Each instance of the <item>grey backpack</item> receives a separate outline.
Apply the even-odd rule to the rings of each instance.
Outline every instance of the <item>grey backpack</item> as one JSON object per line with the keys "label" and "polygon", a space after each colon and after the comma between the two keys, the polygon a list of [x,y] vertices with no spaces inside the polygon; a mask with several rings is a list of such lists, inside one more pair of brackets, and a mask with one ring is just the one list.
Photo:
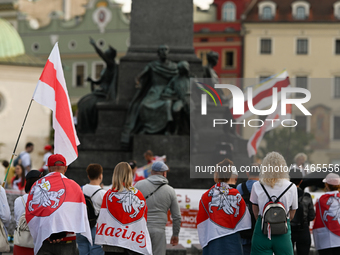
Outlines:
{"label": "grey backpack", "polygon": [[265,188],[261,183],[261,185],[267,196],[269,200],[265,205],[263,210],[262,219],[262,223],[261,225],[263,234],[267,235],[269,239],[271,239],[271,235],[279,235],[286,234],[288,230],[287,221],[287,216],[286,211],[284,206],[279,200],[290,188],[293,184],[292,182],[281,194],[281,195],[274,200],[270,196]]}

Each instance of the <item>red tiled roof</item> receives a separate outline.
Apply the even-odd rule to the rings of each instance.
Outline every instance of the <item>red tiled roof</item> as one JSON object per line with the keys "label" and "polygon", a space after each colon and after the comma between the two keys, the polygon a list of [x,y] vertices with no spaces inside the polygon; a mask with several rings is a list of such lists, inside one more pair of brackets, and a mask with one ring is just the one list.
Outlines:
{"label": "red tiled roof", "polygon": [[310,5],[309,15],[307,19],[303,20],[297,20],[293,18],[292,11],[292,3],[297,2],[297,0],[272,0],[270,1],[276,3],[276,7],[275,16],[272,20],[262,20],[260,16],[259,18],[258,11],[259,13],[258,6],[259,3],[269,1],[267,0],[257,0],[253,7],[249,10],[244,21],[247,22],[261,22],[265,23],[278,22],[297,22],[301,23],[306,22],[340,22],[338,18],[334,16],[334,11],[333,4],[340,1],[340,0],[317,0],[299,1],[304,2],[308,2]]}

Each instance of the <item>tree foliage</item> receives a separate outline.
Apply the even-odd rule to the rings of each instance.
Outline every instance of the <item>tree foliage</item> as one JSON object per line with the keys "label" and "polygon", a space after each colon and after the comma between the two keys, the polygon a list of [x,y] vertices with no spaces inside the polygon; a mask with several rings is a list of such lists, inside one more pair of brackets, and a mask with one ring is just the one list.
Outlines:
{"label": "tree foliage", "polygon": [[283,155],[288,165],[294,163],[294,159],[295,155],[301,152],[305,153],[308,157],[313,151],[309,146],[314,137],[312,134],[306,132],[300,131],[295,131],[289,128],[278,128],[271,131],[265,134],[264,139],[266,143],[266,146],[261,146],[258,151],[258,156],[263,159],[267,153],[274,151],[278,152]]}

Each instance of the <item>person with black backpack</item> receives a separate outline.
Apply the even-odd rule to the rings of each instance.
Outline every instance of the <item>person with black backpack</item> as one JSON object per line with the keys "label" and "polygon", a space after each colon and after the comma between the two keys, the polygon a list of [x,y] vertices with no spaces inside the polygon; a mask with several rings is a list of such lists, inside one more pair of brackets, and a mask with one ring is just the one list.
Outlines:
{"label": "person with black backpack", "polygon": [[258,163],[253,163],[250,167],[250,171],[246,172],[248,179],[248,180],[239,184],[238,183],[237,189],[240,193],[246,204],[250,213],[251,217],[252,228],[247,230],[244,230],[240,232],[242,245],[243,247],[243,255],[250,255],[251,251],[251,241],[256,221],[254,215],[252,208],[252,204],[250,201],[250,196],[253,184],[259,180],[260,166]]}
{"label": "person with black backpack", "polygon": [[264,159],[261,166],[260,181],[254,183],[251,193],[250,200],[253,204],[252,206],[254,215],[257,221],[256,222],[252,240],[251,253],[253,255],[273,254],[278,255],[294,255],[291,239],[290,219],[294,218],[295,212],[298,207],[297,187],[289,180],[289,169],[286,164],[286,162],[282,155],[276,152],[269,152]]}
{"label": "person with black backpack", "polygon": [[311,242],[311,237],[310,233],[309,226],[310,221],[314,220],[315,216],[314,204],[310,194],[302,190],[299,186],[301,184],[303,176],[301,169],[295,167],[290,170],[290,177],[292,182],[297,186],[298,196],[298,208],[296,211],[294,218],[290,221],[292,234],[291,237],[294,249],[295,244],[296,246],[297,255],[308,255],[310,250]]}
{"label": "person with black backpack", "polygon": [[88,218],[91,230],[92,238],[92,245],[87,239],[87,238],[77,233],[77,239],[76,239],[78,246],[79,254],[84,255],[104,255],[104,252],[101,246],[95,244],[96,224],[99,213],[102,203],[103,198],[106,192],[100,185],[102,181],[103,177],[103,167],[99,164],[89,164],[86,170],[90,183],[83,186],[82,190],[84,194],[87,208]]}

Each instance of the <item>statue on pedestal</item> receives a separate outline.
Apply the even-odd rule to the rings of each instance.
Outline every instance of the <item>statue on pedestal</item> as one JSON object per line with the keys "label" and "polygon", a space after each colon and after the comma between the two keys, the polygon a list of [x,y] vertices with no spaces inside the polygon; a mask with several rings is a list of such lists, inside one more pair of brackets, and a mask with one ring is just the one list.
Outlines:
{"label": "statue on pedestal", "polygon": [[161,95],[172,78],[178,74],[177,65],[168,59],[169,47],[166,45],[161,45],[158,49],[159,60],[153,61],[146,65],[145,69],[135,78],[136,84],[139,88],[131,102],[122,134],[121,141],[124,147],[129,146],[130,140],[132,134],[155,134],[164,133],[168,122],[172,120],[171,113],[171,102],[168,100],[162,100]]}
{"label": "statue on pedestal", "polygon": [[169,125],[168,130],[171,134],[178,135],[190,135],[190,79],[189,75],[190,69],[189,63],[186,61],[182,61],[177,64],[179,74],[171,80],[162,94],[162,98],[172,101],[172,113],[173,121]]}
{"label": "statue on pedestal", "polygon": [[216,73],[213,68],[217,65],[219,57],[219,55],[217,52],[211,51],[208,53],[207,54],[207,59],[208,63],[206,67],[205,65],[204,68],[203,78],[209,78],[214,80],[214,82],[218,83],[218,79],[219,79],[217,74]]}
{"label": "statue on pedestal", "polygon": [[86,95],[80,99],[78,103],[77,126],[77,131],[80,133],[95,133],[96,127],[97,127],[98,111],[95,105],[99,102],[108,101],[115,101],[116,96],[117,70],[117,65],[115,61],[116,54],[116,50],[109,45],[109,49],[103,52],[98,48],[94,40],[90,36],[90,43],[95,49],[99,56],[105,61],[106,65],[102,72],[101,76],[98,80],[94,80],[90,77],[87,78],[87,81],[91,82],[91,93]]}

